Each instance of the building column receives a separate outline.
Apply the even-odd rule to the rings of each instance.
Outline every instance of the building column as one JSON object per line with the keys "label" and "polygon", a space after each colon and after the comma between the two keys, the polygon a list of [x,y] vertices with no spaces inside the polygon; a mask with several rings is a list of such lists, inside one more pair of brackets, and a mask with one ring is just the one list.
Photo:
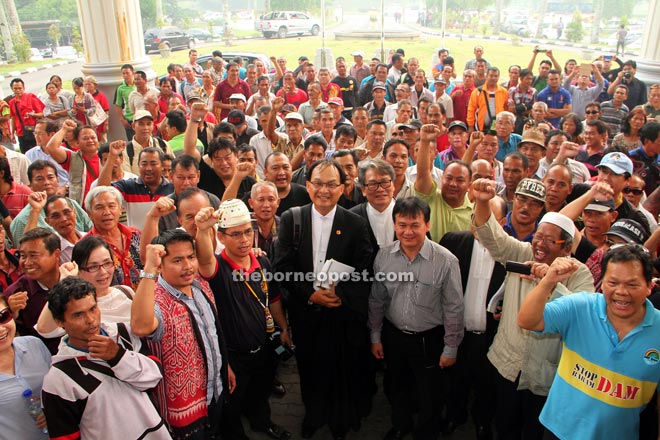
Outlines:
{"label": "building column", "polygon": [[649,1],[649,11],[644,28],[640,57],[637,61],[637,68],[636,77],[647,84],[647,86],[660,82],[660,3],[655,1]]}
{"label": "building column", "polygon": [[150,82],[156,77],[150,58],[145,53],[139,0],[77,0],[79,19],[81,26],[81,34],[85,50],[85,61],[82,66],[82,72],[86,75],[93,75],[98,80],[98,87],[107,97],[110,103],[109,131],[108,140],[125,139],[125,132],[121,124],[116,117],[113,106],[113,99],[117,86],[122,82],[121,69],[122,64],[131,64],[137,70],[145,71]]}

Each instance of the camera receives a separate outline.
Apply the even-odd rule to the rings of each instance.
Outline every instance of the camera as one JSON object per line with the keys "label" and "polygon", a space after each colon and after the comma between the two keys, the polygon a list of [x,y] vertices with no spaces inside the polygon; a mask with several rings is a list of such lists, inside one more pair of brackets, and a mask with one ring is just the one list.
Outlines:
{"label": "camera", "polygon": [[280,361],[286,361],[295,355],[295,345],[290,347],[281,343],[281,331],[278,329],[270,335],[270,339],[274,348],[275,355],[279,358]]}
{"label": "camera", "polygon": [[623,76],[626,80],[627,80],[631,79],[632,75],[631,73],[627,72],[625,72]]}
{"label": "camera", "polygon": [[527,275],[531,275],[531,265],[527,265],[522,263],[511,261],[507,261],[505,265],[505,270],[508,272],[512,272]]}

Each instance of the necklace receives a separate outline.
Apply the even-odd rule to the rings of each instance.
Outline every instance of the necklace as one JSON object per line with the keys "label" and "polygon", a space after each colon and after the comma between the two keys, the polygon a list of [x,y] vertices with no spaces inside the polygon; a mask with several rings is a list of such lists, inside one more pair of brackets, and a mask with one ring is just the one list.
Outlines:
{"label": "necklace", "polygon": [[263,270],[260,267],[259,271],[261,275],[261,288],[265,295],[265,304],[261,301],[254,290],[250,285],[247,280],[248,279],[243,278],[243,282],[254,297],[259,303],[263,307],[266,321],[266,329],[267,333],[274,333],[274,321],[271,313],[269,309],[269,301],[268,284],[264,276]]}

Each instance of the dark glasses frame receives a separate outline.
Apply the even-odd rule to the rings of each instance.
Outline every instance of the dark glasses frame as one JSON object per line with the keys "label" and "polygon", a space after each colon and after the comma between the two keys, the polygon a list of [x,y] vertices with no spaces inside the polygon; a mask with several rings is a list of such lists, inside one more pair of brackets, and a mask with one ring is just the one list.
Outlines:
{"label": "dark glasses frame", "polygon": [[12,312],[11,311],[9,307],[3,308],[5,309],[0,310],[0,325],[3,325],[9,323],[13,318]]}

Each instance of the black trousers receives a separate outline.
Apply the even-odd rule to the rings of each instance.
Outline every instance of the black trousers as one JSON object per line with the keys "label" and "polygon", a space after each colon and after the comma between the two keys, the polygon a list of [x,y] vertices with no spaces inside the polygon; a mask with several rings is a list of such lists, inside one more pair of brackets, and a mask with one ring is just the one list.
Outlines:
{"label": "black trousers", "polygon": [[271,423],[271,412],[268,399],[271,391],[274,371],[269,345],[265,344],[257,353],[243,353],[229,350],[228,360],[236,377],[236,387],[233,393],[228,396],[229,400],[224,409],[221,427],[222,436],[223,440],[230,440],[236,438],[243,438],[245,434],[240,415],[245,414],[250,422],[252,430],[259,431],[266,431]]}
{"label": "black trousers", "polygon": [[222,405],[221,401],[212,401],[208,408],[208,426],[192,434],[188,439],[191,440],[220,440],[219,428],[222,412]]}
{"label": "black trousers", "polygon": [[18,136],[18,141],[21,152],[24,154],[32,148],[36,146],[36,139],[33,131],[28,131],[24,129],[24,136]]}
{"label": "black trousers", "polygon": [[496,372],[497,407],[495,418],[495,424],[499,440],[543,440],[545,429],[539,420],[539,415],[548,397],[536,395],[528,390],[518,390],[519,376],[514,383],[508,380]]}
{"label": "black trousers", "polygon": [[[417,440],[436,439],[440,427],[438,415],[441,411],[444,397],[441,391],[441,370],[438,365],[444,345],[444,328],[440,326],[428,331],[412,335],[403,332],[387,321],[384,321],[382,336],[383,348],[391,379],[391,396],[392,412],[391,419],[393,428],[404,431],[413,430],[413,438]],[[413,412],[417,408],[417,425],[413,427]]]}
{"label": "black trousers", "polygon": [[493,339],[493,335],[489,333],[477,333],[465,331],[464,337],[458,350],[457,362],[454,368],[448,370],[448,380],[449,398],[447,404],[447,419],[456,423],[465,421],[467,416],[471,389],[475,392],[471,408],[471,412],[475,425],[490,428],[496,407],[495,378],[496,371],[488,359],[487,354]]}

